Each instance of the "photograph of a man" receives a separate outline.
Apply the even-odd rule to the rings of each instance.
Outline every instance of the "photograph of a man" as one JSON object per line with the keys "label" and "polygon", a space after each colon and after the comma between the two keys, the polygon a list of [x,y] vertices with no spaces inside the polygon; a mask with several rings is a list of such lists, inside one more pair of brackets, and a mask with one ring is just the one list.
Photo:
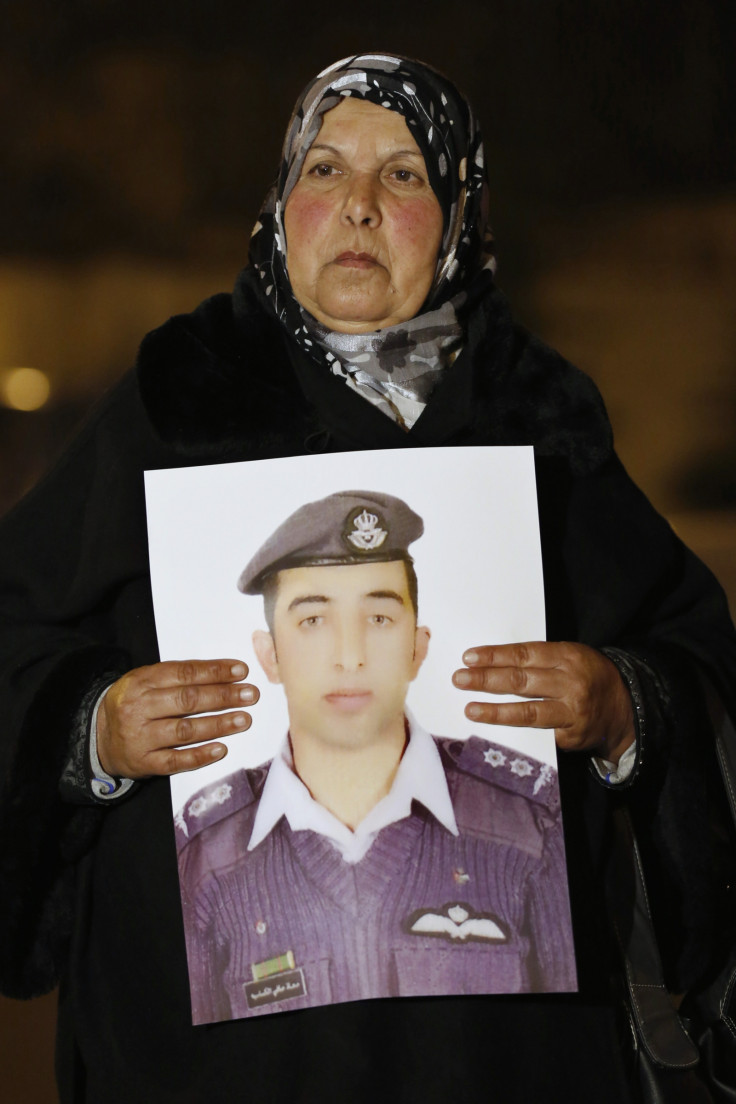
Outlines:
{"label": "photograph of a man", "polygon": [[576,984],[556,774],[552,767],[475,737],[463,742],[430,735],[406,710],[406,695],[427,654],[431,631],[418,623],[418,585],[409,546],[423,534],[423,521],[402,499],[378,492],[344,491],[298,508],[263,544],[242,572],[237,586],[246,595],[262,595],[267,628],[255,631],[252,646],[268,680],[284,687],[290,723],[280,753],[262,767],[237,772],[197,792],[178,815],[180,874],[195,1024],[372,997],[572,990]]}

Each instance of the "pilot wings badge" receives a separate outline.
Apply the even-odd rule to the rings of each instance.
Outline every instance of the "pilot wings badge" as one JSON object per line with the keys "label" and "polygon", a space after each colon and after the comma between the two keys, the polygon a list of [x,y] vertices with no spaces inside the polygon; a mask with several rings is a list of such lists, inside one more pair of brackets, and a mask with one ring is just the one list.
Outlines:
{"label": "pilot wings badge", "polygon": [[360,508],[351,512],[347,520],[347,526],[353,526],[345,531],[345,539],[357,550],[363,552],[369,552],[381,547],[388,535],[388,531],[383,527],[383,521],[378,514],[370,512],[365,508]]}
{"label": "pilot wings badge", "polygon": [[413,934],[444,938],[452,942],[463,942],[474,941],[499,943],[508,941],[508,935],[498,918],[490,914],[476,912],[467,905],[455,903],[442,906],[439,910],[425,909],[417,910],[409,916],[406,922],[406,929]]}

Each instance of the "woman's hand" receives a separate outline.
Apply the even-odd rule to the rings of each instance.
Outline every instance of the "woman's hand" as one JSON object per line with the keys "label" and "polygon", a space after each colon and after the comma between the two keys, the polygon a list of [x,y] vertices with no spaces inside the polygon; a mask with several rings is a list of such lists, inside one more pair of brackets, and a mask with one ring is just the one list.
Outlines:
{"label": "woman's hand", "polygon": [[557,745],[564,750],[584,750],[616,763],[635,738],[633,709],[629,693],[615,665],[601,652],[579,643],[528,642],[508,645],[475,647],[464,653],[463,660],[467,666],[453,674],[453,684],[464,690],[516,695],[533,700],[507,703],[471,702],[465,708],[466,717],[482,723],[525,727],[554,728]]}
{"label": "woman's hand", "polygon": [[[250,728],[251,716],[237,707],[258,702],[259,692],[255,686],[239,682],[248,675],[247,665],[237,660],[198,661],[162,662],[132,670],[109,687],[100,705],[97,717],[97,747],[100,764],[111,776],[137,779],[153,775],[169,775],[198,768],[223,757],[227,751],[224,744],[210,743],[190,748],[180,746],[214,740]],[[204,717],[192,716],[212,710],[239,710]]]}

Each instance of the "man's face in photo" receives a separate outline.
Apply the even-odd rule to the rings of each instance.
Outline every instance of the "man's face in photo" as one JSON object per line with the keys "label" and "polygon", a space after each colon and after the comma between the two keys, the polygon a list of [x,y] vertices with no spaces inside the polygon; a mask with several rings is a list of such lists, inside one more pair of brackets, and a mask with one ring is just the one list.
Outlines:
{"label": "man's face in photo", "polygon": [[279,573],[273,617],[273,634],[258,630],[253,637],[256,654],[270,682],[283,684],[287,700],[291,737],[297,742],[301,734],[334,747],[354,748],[371,746],[396,736],[399,725],[402,731],[406,694],[428,651],[429,629],[417,625],[403,560],[352,565],[314,566],[288,569]]}

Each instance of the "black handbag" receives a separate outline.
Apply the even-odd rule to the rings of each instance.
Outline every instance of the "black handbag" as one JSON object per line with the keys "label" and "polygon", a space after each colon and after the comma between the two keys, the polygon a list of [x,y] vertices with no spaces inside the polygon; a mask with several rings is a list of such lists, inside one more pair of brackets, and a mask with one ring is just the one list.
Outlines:
{"label": "black handbag", "polygon": [[[624,968],[623,999],[628,1028],[631,1089],[642,1104],[736,1104],[736,946],[732,947],[717,977],[701,990],[686,995],[677,1009],[665,985],[661,961],[653,926],[641,858],[629,813],[623,805],[614,811],[614,841],[606,872],[606,898]],[[736,821],[736,729],[716,692],[704,683],[705,697],[715,738],[718,762],[734,825]]]}

